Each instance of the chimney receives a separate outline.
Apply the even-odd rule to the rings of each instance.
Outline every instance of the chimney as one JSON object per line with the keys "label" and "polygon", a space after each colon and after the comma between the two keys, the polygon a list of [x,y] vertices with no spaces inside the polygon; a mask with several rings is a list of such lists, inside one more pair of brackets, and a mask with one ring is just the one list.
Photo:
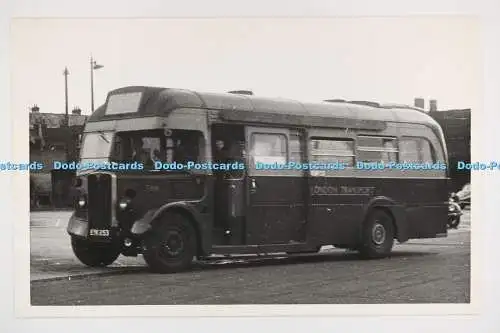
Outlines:
{"label": "chimney", "polygon": [[436,112],[438,110],[437,107],[437,100],[433,100],[433,99],[429,101],[429,111],[432,112]]}
{"label": "chimney", "polygon": [[423,98],[415,98],[414,101],[414,106],[418,108],[425,109],[425,99]]}
{"label": "chimney", "polygon": [[324,102],[329,102],[334,103],[338,102],[340,103],[344,103],[347,101],[343,99],[326,99],[328,100],[324,100]]}
{"label": "chimney", "polygon": [[72,115],[81,115],[81,109],[77,107],[75,107],[72,111]]}
{"label": "chimney", "polygon": [[31,112],[34,113],[39,113],[40,108],[35,104],[32,108],[31,106]]}

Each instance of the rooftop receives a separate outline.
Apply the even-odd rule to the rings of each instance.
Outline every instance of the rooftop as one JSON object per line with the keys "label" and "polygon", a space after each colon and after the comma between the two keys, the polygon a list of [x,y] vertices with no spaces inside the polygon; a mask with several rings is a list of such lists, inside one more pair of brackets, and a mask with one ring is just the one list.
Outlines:
{"label": "rooftop", "polygon": [[[65,118],[65,114],[61,113],[45,113],[31,112],[29,115],[30,129],[33,129],[35,124],[39,124],[44,123],[47,125],[47,128],[60,128],[64,123]],[[69,114],[69,126],[82,126],[86,123],[87,116],[83,115],[79,115]]]}
{"label": "rooftop", "polygon": [[[106,103],[95,111],[89,118],[89,122],[95,121],[153,116],[167,116],[175,108],[209,109],[222,111],[220,116],[226,120],[243,120],[247,121],[251,118],[260,122],[272,122],[285,123],[293,125],[335,127],[340,125],[352,127],[363,126],[367,128],[378,129],[387,122],[408,122],[425,124],[434,127],[438,124],[425,112],[413,107],[396,105],[383,106],[377,103],[371,103],[360,101],[346,101],[332,100],[315,103],[303,103],[292,99],[274,98],[265,98],[245,93],[207,93],[183,89],[140,86],[121,87],[109,92]],[[109,107],[110,114],[106,114]]]}

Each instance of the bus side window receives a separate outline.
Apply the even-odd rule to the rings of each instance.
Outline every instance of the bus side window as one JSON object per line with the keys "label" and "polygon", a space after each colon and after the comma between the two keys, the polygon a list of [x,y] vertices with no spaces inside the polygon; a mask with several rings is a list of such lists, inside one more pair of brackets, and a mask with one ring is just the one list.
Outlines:
{"label": "bus side window", "polygon": [[255,163],[262,163],[269,164],[275,163],[282,164],[287,163],[287,143],[286,136],[281,134],[257,133],[252,134],[250,153],[250,164],[255,166]]}
{"label": "bus side window", "polygon": [[397,160],[398,151],[396,142],[395,138],[386,137],[364,136],[358,136],[357,148],[358,154],[358,162],[386,162],[396,162]]}
{"label": "bus side window", "polygon": [[399,140],[400,154],[400,162],[407,163],[431,163],[435,162],[433,151],[430,143],[427,139],[418,137],[404,137]]}
{"label": "bus side window", "polygon": [[310,162],[317,163],[333,163],[337,162],[342,163],[347,167],[353,167],[355,157],[353,140],[344,139],[322,138],[312,138],[310,142],[311,157]]}

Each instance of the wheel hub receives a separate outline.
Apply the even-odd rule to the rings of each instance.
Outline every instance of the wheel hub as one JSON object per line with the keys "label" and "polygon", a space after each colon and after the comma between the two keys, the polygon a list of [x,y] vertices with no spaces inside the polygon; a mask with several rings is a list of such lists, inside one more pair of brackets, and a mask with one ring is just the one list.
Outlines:
{"label": "wheel hub", "polygon": [[377,223],[374,224],[372,231],[372,241],[377,245],[381,245],[384,243],[386,236],[386,232],[385,227],[381,224],[377,222]]}
{"label": "wheel hub", "polygon": [[178,256],[183,251],[184,247],[184,243],[182,238],[180,234],[176,232],[170,232],[166,235],[165,240],[163,244],[164,251],[168,256],[173,257]]}

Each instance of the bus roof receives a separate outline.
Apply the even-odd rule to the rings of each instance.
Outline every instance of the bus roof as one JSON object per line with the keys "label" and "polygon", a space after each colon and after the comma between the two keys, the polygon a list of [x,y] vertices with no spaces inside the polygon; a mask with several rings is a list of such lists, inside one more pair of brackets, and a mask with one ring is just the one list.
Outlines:
{"label": "bus roof", "polygon": [[[333,100],[316,103],[306,103],[288,99],[276,98],[265,98],[248,94],[226,93],[207,93],[183,89],[141,86],[130,86],[117,89],[109,92],[105,104],[101,106],[89,117],[88,122],[123,119],[153,116],[166,116],[175,109],[180,108],[208,109],[221,111],[220,116],[223,120],[232,121],[255,122],[283,124],[301,126],[365,128],[363,129],[381,130],[385,128],[387,122],[414,123],[428,126],[436,130],[441,131],[439,124],[430,116],[424,112],[415,108],[395,105],[385,106],[375,106],[371,103],[349,102],[338,100]],[[106,114],[110,99],[117,95],[123,95],[132,93],[140,93],[140,101],[137,110],[129,110],[123,113],[117,112]],[[119,101],[122,106],[131,107],[126,105],[127,100]]]}

